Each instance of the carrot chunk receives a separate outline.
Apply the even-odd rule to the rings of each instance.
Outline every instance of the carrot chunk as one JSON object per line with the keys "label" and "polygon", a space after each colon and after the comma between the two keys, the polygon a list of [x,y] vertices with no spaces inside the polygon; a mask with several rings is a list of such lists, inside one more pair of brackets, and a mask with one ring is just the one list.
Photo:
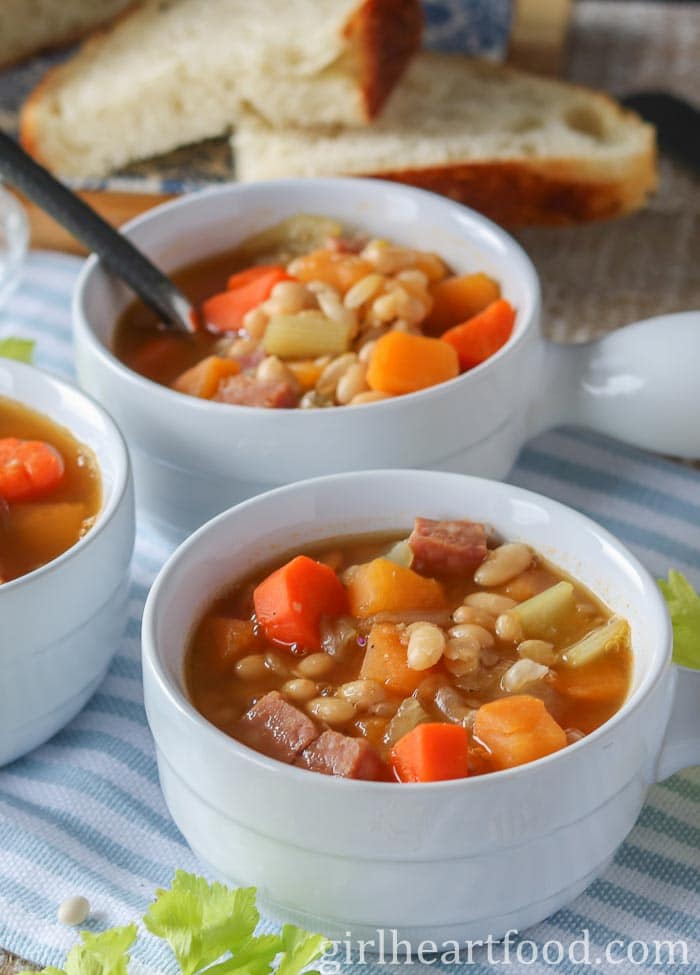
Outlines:
{"label": "carrot chunk", "polygon": [[535,760],[565,747],[567,743],[566,733],[550,715],[542,701],[529,695],[515,695],[498,699],[481,706],[477,711],[474,720],[474,735],[488,750],[492,766],[499,770],[513,767]]}
{"label": "carrot chunk", "polygon": [[367,373],[367,381],[372,390],[396,395],[414,392],[454,378],[459,374],[458,356],[452,346],[442,340],[395,331],[391,331],[378,340],[371,357]]}
{"label": "carrot chunk", "polygon": [[257,639],[253,623],[249,620],[242,620],[217,615],[206,618],[200,631],[199,637],[203,652],[202,656],[215,671],[221,674],[230,672],[232,665],[241,657],[251,653],[256,649]]}
{"label": "carrot chunk", "polygon": [[406,696],[411,695],[422,681],[432,670],[417,671],[408,667],[406,645],[402,643],[396,626],[392,624],[376,624],[371,628],[360,672],[360,678],[373,680],[385,686],[392,691]]}
{"label": "carrot chunk", "polygon": [[515,311],[510,303],[504,299],[499,299],[491,304],[484,310],[467,321],[448,330],[442,336],[442,341],[452,346],[458,354],[460,369],[466,370],[479,364],[494,355],[509,339],[515,322]]}
{"label": "carrot chunk", "polygon": [[421,575],[408,568],[397,564],[385,558],[377,558],[368,563],[357,565],[347,574],[347,590],[352,614],[364,618],[375,615],[376,613],[419,609],[443,609],[446,604],[444,590],[438,581]]}
{"label": "carrot chunk", "polygon": [[28,500],[41,496],[56,488],[63,478],[65,467],[62,456],[55,447],[42,441],[24,440],[13,437],[0,439],[0,495],[9,503]]}
{"label": "carrot chunk", "polygon": [[432,782],[464,778],[468,776],[468,758],[469,748],[468,733],[462,726],[443,723],[423,723],[397,741],[391,752],[391,762],[400,782]]}
{"label": "carrot chunk", "polygon": [[172,385],[175,390],[193,396],[206,399],[210,399],[215,395],[222,380],[238,374],[241,366],[234,359],[216,356],[209,356],[179,375],[175,380]]}
{"label": "carrot chunk", "polygon": [[323,615],[338,616],[348,612],[348,598],[344,587],[333,570],[328,566],[302,555],[296,557],[269,576],[258,585],[254,592],[254,606],[257,619],[264,629],[267,638],[277,643],[290,646],[295,645],[298,649],[308,651],[320,651],[320,620]]}
{"label": "carrot chunk", "polygon": [[441,335],[447,330],[471,318],[481,312],[490,304],[500,298],[501,294],[498,283],[483,273],[449,277],[434,284],[430,290],[434,303],[425,325],[426,331],[434,335]]}
{"label": "carrot chunk", "polygon": [[245,314],[266,300],[277,283],[287,280],[293,280],[282,266],[260,266],[233,276],[228,280],[229,287],[227,291],[215,295],[204,301],[201,307],[201,316],[206,326],[217,331],[239,331],[242,327]]}

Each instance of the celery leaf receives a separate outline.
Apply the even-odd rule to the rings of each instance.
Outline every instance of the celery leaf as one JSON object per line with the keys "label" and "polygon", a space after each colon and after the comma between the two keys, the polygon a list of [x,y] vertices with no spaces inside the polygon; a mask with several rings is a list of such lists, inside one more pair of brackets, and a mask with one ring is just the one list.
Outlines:
{"label": "celery leaf", "polygon": [[694,669],[700,669],[700,596],[686,578],[679,571],[669,570],[668,581],[660,580],[658,583],[668,605],[672,623],[674,636],[673,661],[682,666]]}

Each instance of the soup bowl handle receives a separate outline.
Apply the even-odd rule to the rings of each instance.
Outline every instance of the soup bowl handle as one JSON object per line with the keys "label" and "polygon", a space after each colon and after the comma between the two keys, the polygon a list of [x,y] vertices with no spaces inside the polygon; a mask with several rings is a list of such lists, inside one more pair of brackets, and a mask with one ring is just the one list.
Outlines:
{"label": "soup bowl handle", "polygon": [[545,347],[543,383],[531,416],[530,435],[566,423],[587,427],[644,449],[691,459],[700,458],[700,425],[697,421],[700,411],[700,311],[690,311],[656,317],[617,330],[598,340],[576,345],[547,342]]}
{"label": "soup bowl handle", "polygon": [[660,781],[685,768],[700,763],[700,670],[673,665],[675,685],[670,719],[664,737],[656,765],[654,779]]}

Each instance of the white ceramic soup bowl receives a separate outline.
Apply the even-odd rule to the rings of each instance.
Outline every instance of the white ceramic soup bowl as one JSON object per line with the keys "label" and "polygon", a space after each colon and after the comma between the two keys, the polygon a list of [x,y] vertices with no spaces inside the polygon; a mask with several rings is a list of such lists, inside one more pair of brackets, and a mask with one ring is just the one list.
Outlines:
{"label": "white ceramic soup bowl", "polygon": [[[376,929],[395,929],[415,947],[427,938],[442,946],[450,939],[495,937],[536,923],[575,897],[604,869],[635,822],[650,783],[700,758],[699,673],[685,671],[682,681],[671,663],[671,629],[665,606],[651,577],[622,544],[595,523],[561,504],[510,485],[441,472],[379,471],[325,477],[279,489],[241,504],[211,521],[180,547],[160,573],[149,595],[143,621],[143,654],[146,709],[156,745],[161,784],[172,817],[199,858],[215,872],[236,883],[257,885],[270,912],[335,937],[376,938]],[[469,780],[413,785],[342,780],[284,765],[251,750],[211,726],[189,703],[183,680],[183,658],[191,630],[221,589],[300,546],[329,537],[409,528],[415,515],[483,519],[509,539],[524,540],[582,581],[631,622],[635,672],[628,701],[606,725],[567,749],[526,766]]]}
{"label": "white ceramic soup bowl", "polygon": [[124,626],[130,563],[135,531],[133,491],[129,459],[125,443],[113,421],[98,404],[72,386],[41,370],[0,358],[0,395],[24,404],[67,429],[96,455],[102,482],[102,506],[94,525],[84,537],[59,557],[32,572],[0,586],[0,765],[11,762],[48,739],[80,711],[105,675]]}
{"label": "white ceramic soup bowl", "polygon": [[230,186],[181,199],[158,208],[127,225],[125,232],[167,272],[230,248],[254,232],[298,212],[326,214],[380,236],[440,254],[456,271],[484,271],[500,281],[504,295],[517,309],[517,324],[509,343],[485,364],[454,380],[419,393],[361,407],[320,410],[270,410],[209,402],[187,397],[142,378],[120,363],[109,350],[115,323],[132,298],[92,257],[86,264],[75,290],[74,310],[77,368],[81,384],[112,411],[130,446],[135,472],[137,504],[166,534],[182,536],[232,504],[274,486],[317,475],[363,469],[420,467],[501,477],[508,471],[525,439],[542,428],[566,421],[587,424],[650,448],[700,457],[700,427],[693,420],[700,410],[697,366],[700,359],[700,316],[672,316],[576,349],[545,344],[540,331],[540,296],[537,275],[528,257],[509,235],[482,216],[444,198],[409,187],[374,180],[308,179]]}

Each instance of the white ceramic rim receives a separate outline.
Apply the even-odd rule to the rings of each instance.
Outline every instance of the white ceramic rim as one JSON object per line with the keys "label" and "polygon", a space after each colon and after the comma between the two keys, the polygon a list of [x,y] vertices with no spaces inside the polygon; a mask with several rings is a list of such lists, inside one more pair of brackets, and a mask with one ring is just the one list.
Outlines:
{"label": "white ceramic rim", "polygon": [[[473,375],[480,375],[492,365],[519,346],[538,321],[541,307],[541,292],[539,278],[533,263],[521,245],[501,227],[475,210],[432,192],[384,180],[353,178],[263,180],[253,184],[228,184],[185,195],[158,205],[126,223],[120,229],[128,237],[130,231],[180,209],[197,205],[198,200],[215,196],[244,195],[252,186],[263,192],[269,186],[293,188],[302,185],[340,186],[349,190],[370,186],[374,188],[385,186],[392,191],[425,198],[430,204],[448,212],[463,211],[470,220],[476,221],[511,250],[519,264],[518,273],[522,276],[529,304],[515,312],[523,318],[504,346],[486,361],[453,379],[419,391],[372,403],[360,404],[365,408],[388,411],[399,408],[406,397],[428,399],[470,382]],[[94,354],[107,366],[148,394],[162,398],[162,409],[175,402],[182,404],[183,394],[146,378],[128,367],[95,335],[83,306],[83,298],[89,278],[101,266],[99,256],[92,254],[81,269],[75,285],[72,312],[74,321],[85,322],[88,327],[82,331]],[[189,397],[184,397],[189,409],[205,412],[213,410],[227,414],[232,405]],[[269,413],[269,409],[236,404],[236,409],[251,417]],[[279,408],[284,413],[313,416],[315,411],[292,408]]]}
{"label": "white ceramic rim", "polygon": [[[27,585],[55,571],[59,571],[68,561],[81,555],[97,538],[108,525],[121,506],[129,484],[130,464],[127,446],[121,432],[107,411],[94,398],[67,381],[41,368],[3,359],[3,368],[7,367],[12,371],[17,370],[20,376],[29,374],[41,376],[41,380],[70,391],[71,395],[85,401],[98,415],[109,432],[110,441],[107,447],[115,462],[114,487],[106,505],[101,506],[95,523],[91,529],[71,547],[51,561],[0,586],[0,602],[5,593],[11,592],[23,585]],[[17,399],[11,395],[5,398],[23,405],[42,415],[46,415],[32,403],[24,399]],[[69,422],[48,419],[65,428],[74,435]],[[100,469],[101,482],[103,475]]]}
{"label": "white ceramic rim", "polygon": [[[275,488],[233,506],[204,524],[174,551],[159,572],[149,592],[142,619],[142,651],[156,678],[160,692],[179,713],[181,717],[205,736],[224,744],[238,760],[252,762],[279,775],[308,776],[308,771],[268,757],[249,748],[211,724],[194,706],[180,688],[174,685],[162,664],[156,641],[156,622],[159,601],[178,563],[197,547],[204,536],[216,532],[217,527],[236,512],[237,518],[260,500],[282,495],[291,489],[298,489],[310,484],[341,481],[346,485],[355,478],[378,479],[388,476],[406,478],[414,476],[458,477],[471,482],[490,483],[488,479],[467,475],[419,470],[402,469],[350,472],[312,478]],[[664,675],[665,668],[670,664],[673,638],[670,619],[660,594],[649,572],[619,539],[593,520],[569,506],[532,491],[508,484],[507,487],[523,499],[545,504],[556,514],[559,510],[575,517],[582,526],[593,532],[615,550],[643,581],[650,613],[656,614],[666,649],[648,669],[639,685],[612,717],[589,735],[559,751],[524,765],[471,778],[428,783],[401,783],[402,789],[438,790],[442,792],[462,788],[478,788],[489,782],[527,775],[529,769],[570,758],[618,724],[652,692]],[[346,779],[326,775],[320,776],[326,788],[346,788],[395,789],[396,783]]]}

